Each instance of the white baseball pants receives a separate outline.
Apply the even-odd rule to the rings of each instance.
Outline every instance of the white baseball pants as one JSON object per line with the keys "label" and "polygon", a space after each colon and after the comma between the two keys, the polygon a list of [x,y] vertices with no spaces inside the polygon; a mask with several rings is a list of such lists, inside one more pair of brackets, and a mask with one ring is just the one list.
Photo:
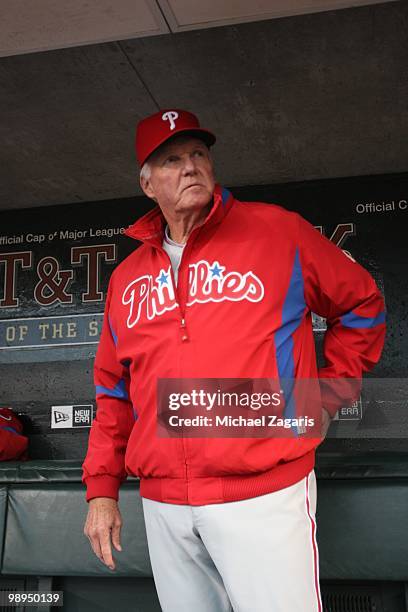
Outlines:
{"label": "white baseball pants", "polygon": [[162,610],[166,612],[277,612],[322,612],[319,583],[315,514],[316,506],[316,482],[314,469],[309,475],[294,485],[272,493],[242,501],[196,506],[167,504],[143,498],[143,507],[150,555],[155,583]]}

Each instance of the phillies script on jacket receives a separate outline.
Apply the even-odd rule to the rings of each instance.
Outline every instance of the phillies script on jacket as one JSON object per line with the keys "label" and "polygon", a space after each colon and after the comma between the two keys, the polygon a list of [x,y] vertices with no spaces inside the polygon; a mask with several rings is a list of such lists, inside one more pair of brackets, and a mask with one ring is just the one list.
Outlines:
{"label": "phillies script on jacket", "polygon": [[[371,275],[299,215],[276,205],[236,200],[231,193],[216,185],[212,208],[204,223],[193,230],[185,246],[175,288],[169,257],[162,247],[165,222],[159,207],[148,213],[127,230],[125,234],[144,243],[114,270],[109,284],[103,328],[95,362],[97,413],[91,429],[87,454],[83,467],[88,499],[105,496],[117,499],[120,483],[130,474],[140,477],[141,496],[168,503],[197,505],[245,499],[287,487],[305,477],[314,466],[314,452],[321,439],[294,435],[283,438],[223,438],[161,437],[157,435],[156,381],[163,378],[280,378],[358,379],[379,360],[385,336],[385,315],[383,298]],[[311,311],[327,318],[327,328],[324,344],[325,366],[317,371]],[[326,408],[334,414],[338,406],[328,404]]]}

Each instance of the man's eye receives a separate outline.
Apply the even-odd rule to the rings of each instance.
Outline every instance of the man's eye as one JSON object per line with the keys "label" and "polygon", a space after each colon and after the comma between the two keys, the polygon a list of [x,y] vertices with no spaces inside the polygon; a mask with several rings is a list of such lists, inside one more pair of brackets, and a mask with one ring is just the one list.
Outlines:
{"label": "man's eye", "polygon": [[201,150],[196,150],[195,152],[194,150],[194,155],[201,157],[205,156],[204,155],[204,152]]}
{"label": "man's eye", "polygon": [[176,156],[169,156],[165,161],[166,163],[171,162],[169,163],[178,161],[178,157]]}

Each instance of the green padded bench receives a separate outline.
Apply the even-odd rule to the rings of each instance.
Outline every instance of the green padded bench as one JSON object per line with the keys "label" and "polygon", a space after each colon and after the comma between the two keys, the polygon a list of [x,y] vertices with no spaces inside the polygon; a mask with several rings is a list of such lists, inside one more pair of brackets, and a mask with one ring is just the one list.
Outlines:
{"label": "green padded bench", "polygon": [[[64,593],[64,612],[98,612],[119,609],[123,612],[161,612],[151,572],[138,483],[137,479],[131,479],[121,488],[121,509],[124,519],[122,534],[123,553],[115,553],[118,568],[113,572],[104,566],[93,553],[83,531],[88,506],[84,498],[85,489],[81,482],[81,467],[79,462],[65,461],[31,461],[24,463],[0,463],[0,554],[0,590],[7,590],[11,587],[21,590],[58,590]],[[51,609],[39,608],[45,612]]]}
{"label": "green padded bench", "polygon": [[[320,575],[322,579],[355,580],[393,580],[408,581],[408,532],[406,526],[408,515],[408,454],[371,454],[367,456],[345,456],[334,453],[317,456],[316,472],[318,480],[318,537],[320,557]],[[113,575],[94,555],[82,531],[87,511],[79,463],[70,461],[32,461],[24,463],[7,462],[0,464],[0,543],[4,538],[1,574],[26,574],[86,576]],[[148,553],[141,502],[137,479],[131,479],[122,486],[120,497],[120,507],[124,522],[122,538],[124,552],[116,553],[117,565],[116,576],[152,577]]]}
{"label": "green padded bench", "polygon": [[372,453],[368,456],[343,456],[326,454],[318,456],[316,472],[318,477],[318,493],[317,516],[320,569],[320,578],[328,580],[355,580],[408,581],[408,532],[406,528],[408,517],[408,455],[398,453],[390,455]]}
{"label": "green padded bench", "polygon": [[[121,596],[121,610],[146,612],[160,610],[154,588],[148,552],[138,480],[130,479],[121,487],[120,507],[124,523],[122,534],[123,553],[115,553],[117,568],[115,573],[108,569],[95,557],[83,532],[87,509],[85,490],[81,482],[81,465],[76,461],[30,461],[25,463],[0,462],[0,576],[32,576],[51,577],[54,585],[59,586],[73,603],[63,609],[88,611],[112,607],[115,596]],[[357,455],[342,455],[338,453],[322,453],[317,456],[318,502],[317,507],[320,574],[321,581],[347,583],[361,581],[401,584],[406,594],[405,607],[383,608],[389,610],[408,610],[408,532],[406,528],[408,513],[408,453]],[[100,577],[109,577],[114,580],[100,582]],[[91,599],[100,597],[98,606]],[[128,595],[128,605],[122,598]]]}
{"label": "green padded bench", "polygon": [[138,481],[134,479],[124,484],[120,496],[120,506],[124,521],[122,532],[123,552],[116,554],[118,563],[115,572],[106,568],[92,552],[89,542],[82,533],[88,506],[84,497],[85,489],[81,482],[81,471],[79,462],[59,461],[33,461],[19,464],[0,465],[0,486],[6,484],[8,488],[7,514],[1,574],[22,574],[78,576],[101,576],[105,575],[147,577],[152,575],[147,546]]}

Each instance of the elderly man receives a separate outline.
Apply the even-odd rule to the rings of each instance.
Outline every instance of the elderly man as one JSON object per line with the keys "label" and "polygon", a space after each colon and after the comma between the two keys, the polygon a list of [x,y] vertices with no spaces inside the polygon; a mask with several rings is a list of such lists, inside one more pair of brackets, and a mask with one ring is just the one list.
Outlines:
{"label": "elderly man", "polygon": [[[210,149],[216,136],[201,127],[195,115],[179,109],[165,109],[139,122],[135,146],[141,168],[140,183],[145,194],[159,205],[128,229],[127,235],[144,243],[115,269],[109,284],[103,329],[95,363],[98,410],[91,430],[84,472],[89,510],[85,531],[97,556],[111,569],[115,568],[111,546],[120,551],[121,519],[117,503],[119,486],[129,473],[139,477],[151,562],[161,606],[165,611],[308,612],[321,611],[315,517],[316,485],[313,468],[315,449],[323,438],[292,433],[283,437],[218,437],[158,436],[157,431],[157,380],[162,379],[358,379],[379,360],[384,340],[385,318],[383,299],[371,275],[298,215],[273,204],[240,202],[216,183]],[[324,346],[326,366],[317,370],[311,318],[312,311],[328,319]],[[328,393],[325,407],[333,417],[339,405]],[[293,417],[293,405],[288,401],[285,414]]]}

